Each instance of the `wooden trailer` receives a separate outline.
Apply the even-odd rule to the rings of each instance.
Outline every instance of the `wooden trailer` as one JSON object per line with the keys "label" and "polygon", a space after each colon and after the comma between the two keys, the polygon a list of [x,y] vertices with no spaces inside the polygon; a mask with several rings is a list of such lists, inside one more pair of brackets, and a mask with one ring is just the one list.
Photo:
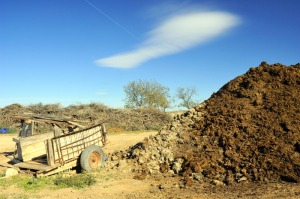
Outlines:
{"label": "wooden trailer", "polygon": [[[54,174],[64,170],[72,168],[80,165],[83,169],[88,171],[100,168],[104,163],[106,159],[102,148],[106,143],[107,133],[104,124],[99,124],[89,127],[85,127],[79,124],[74,120],[68,117],[45,115],[28,114],[24,115],[13,116],[14,119],[21,120],[21,130],[18,138],[14,138],[13,141],[16,142],[16,149],[13,161],[15,164],[12,166],[31,170],[36,172],[37,177]],[[47,123],[53,127],[53,131],[51,132],[39,134],[35,134],[34,128],[37,123]]]}

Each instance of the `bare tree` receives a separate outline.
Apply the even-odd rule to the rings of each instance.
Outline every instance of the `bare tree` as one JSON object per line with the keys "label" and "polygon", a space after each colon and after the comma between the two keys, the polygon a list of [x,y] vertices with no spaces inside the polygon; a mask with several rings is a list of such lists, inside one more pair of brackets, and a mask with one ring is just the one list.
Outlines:
{"label": "bare tree", "polygon": [[125,107],[130,108],[137,108],[141,107],[146,108],[153,108],[157,109],[164,110],[170,106],[170,103],[169,88],[163,86],[155,81],[151,81],[139,80],[138,81],[134,81],[130,82],[125,86],[124,87],[124,91],[126,95],[125,102]]}
{"label": "bare tree", "polygon": [[188,88],[179,87],[177,90],[176,96],[180,101],[179,107],[187,107],[185,108],[189,109],[197,105],[199,103],[196,101],[192,99],[199,93],[195,87],[186,87]]}

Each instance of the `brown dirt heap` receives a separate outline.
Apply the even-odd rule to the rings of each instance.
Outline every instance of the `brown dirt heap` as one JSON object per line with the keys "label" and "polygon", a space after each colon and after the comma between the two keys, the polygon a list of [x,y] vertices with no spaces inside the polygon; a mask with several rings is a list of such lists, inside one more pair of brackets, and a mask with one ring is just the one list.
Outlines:
{"label": "brown dirt heap", "polygon": [[181,115],[176,116],[172,122],[166,126],[154,137],[150,137],[143,142],[138,144],[131,149],[130,154],[136,167],[137,172],[146,171],[151,174],[167,173],[178,174],[200,181],[210,181],[229,184],[247,181],[279,181],[300,182],[300,112],[299,108],[300,100],[300,64],[287,67],[280,64],[269,65],[263,61],[260,66],[250,69],[247,73],[236,78],[225,85],[207,101]]}

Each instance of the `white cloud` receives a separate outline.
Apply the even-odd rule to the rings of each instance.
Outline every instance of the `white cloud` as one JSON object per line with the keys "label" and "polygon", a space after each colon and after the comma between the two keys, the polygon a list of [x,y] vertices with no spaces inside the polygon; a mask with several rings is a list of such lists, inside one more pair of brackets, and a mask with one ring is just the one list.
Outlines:
{"label": "white cloud", "polygon": [[107,92],[103,91],[100,91],[96,92],[96,95],[100,96],[104,96],[107,95]]}
{"label": "white cloud", "polygon": [[170,17],[163,22],[158,26],[148,33],[148,38],[133,51],[127,52],[96,60],[96,63],[100,66],[118,68],[133,68],[151,59],[180,52],[201,44],[225,33],[239,23],[239,18],[232,14],[226,12],[210,11],[194,11]]}

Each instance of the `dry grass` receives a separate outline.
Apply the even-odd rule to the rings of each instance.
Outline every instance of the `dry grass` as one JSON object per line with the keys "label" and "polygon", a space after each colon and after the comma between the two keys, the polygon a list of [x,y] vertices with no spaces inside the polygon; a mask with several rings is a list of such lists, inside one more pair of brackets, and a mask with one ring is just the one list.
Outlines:
{"label": "dry grass", "polygon": [[[169,122],[171,118],[170,114],[163,112],[155,110],[139,109],[116,109],[110,108],[100,103],[81,104],[77,105],[71,105],[67,107],[62,107],[59,103],[55,104],[45,104],[40,103],[36,104],[32,104],[28,106],[24,106],[17,104],[13,104],[0,109],[0,127],[4,127],[13,129],[17,132],[20,127],[19,121],[14,120],[10,117],[15,114],[22,114],[28,112],[36,114],[46,114],[61,115],[70,116],[77,120],[82,121],[82,124],[88,126],[93,125],[99,123],[105,123],[108,131],[113,133],[117,133],[127,131],[154,130],[158,130]],[[38,127],[37,132],[45,130],[45,127],[39,123]]]}

